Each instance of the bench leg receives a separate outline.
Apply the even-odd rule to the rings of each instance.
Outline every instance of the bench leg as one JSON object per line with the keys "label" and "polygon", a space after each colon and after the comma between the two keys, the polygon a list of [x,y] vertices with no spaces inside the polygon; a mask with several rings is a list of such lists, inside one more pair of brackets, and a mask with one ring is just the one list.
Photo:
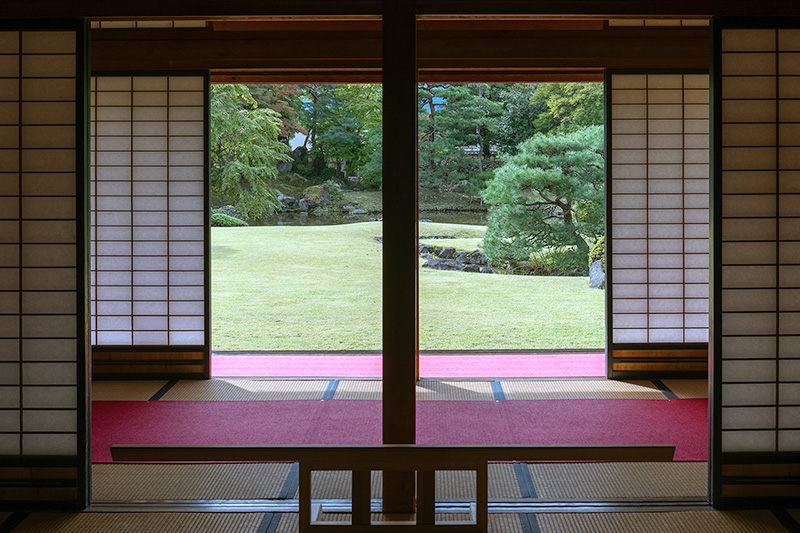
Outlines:
{"label": "bench leg", "polygon": [[417,525],[435,525],[435,470],[421,470],[417,472]]}
{"label": "bench leg", "polygon": [[352,471],[352,525],[371,525],[371,470],[363,470],[361,471]]}
{"label": "bench leg", "polygon": [[478,531],[488,531],[488,465],[485,461],[475,465],[476,473],[476,498],[474,514],[474,519]]}
{"label": "bench leg", "polygon": [[299,533],[309,533],[311,526],[312,519],[311,512],[311,468],[300,461],[299,468],[299,499],[298,503],[299,507]]}

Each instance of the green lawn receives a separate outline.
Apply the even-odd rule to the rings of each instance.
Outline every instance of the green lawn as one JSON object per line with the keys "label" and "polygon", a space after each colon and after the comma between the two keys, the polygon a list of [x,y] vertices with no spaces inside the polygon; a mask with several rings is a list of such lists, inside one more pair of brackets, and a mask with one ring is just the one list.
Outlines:
{"label": "green lawn", "polygon": [[[212,229],[212,342],[214,350],[376,350],[381,348],[381,245],[376,239],[383,231],[379,221],[335,226],[271,226]],[[508,276],[420,269],[420,349],[521,349],[598,348],[604,345],[604,292],[588,288],[587,278]],[[420,235],[452,235],[460,240],[440,239],[425,241],[435,245],[477,248],[485,227],[420,223]]]}

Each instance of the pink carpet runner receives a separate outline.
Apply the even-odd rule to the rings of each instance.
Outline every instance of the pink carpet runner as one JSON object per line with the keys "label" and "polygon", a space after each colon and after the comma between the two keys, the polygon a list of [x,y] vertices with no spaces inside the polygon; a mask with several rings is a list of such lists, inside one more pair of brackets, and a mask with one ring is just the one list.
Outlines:
{"label": "pink carpet runner", "polygon": [[[676,445],[675,461],[707,461],[707,399],[679,400],[552,400],[487,402],[483,401],[417,401],[417,441],[422,444],[672,444]],[[92,453],[94,462],[111,462],[110,445],[119,444],[379,444],[381,440],[381,401],[348,400],[304,401],[251,402],[103,401],[93,402],[92,423]]]}
{"label": "pink carpet runner", "polygon": [[[420,375],[426,378],[479,378],[606,377],[605,353],[549,353],[545,354],[450,355],[420,355]],[[338,355],[334,354],[312,355],[264,355],[260,354],[242,355],[220,355],[214,354],[211,359],[211,376],[218,377],[322,377],[328,378],[347,377],[373,378],[382,376],[382,357],[378,355]]]}

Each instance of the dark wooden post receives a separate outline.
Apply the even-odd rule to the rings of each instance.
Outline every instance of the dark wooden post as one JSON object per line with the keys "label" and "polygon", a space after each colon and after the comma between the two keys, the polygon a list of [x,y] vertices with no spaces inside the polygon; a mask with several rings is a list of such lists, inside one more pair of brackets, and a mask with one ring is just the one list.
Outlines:
{"label": "dark wooden post", "polygon": [[[415,388],[418,375],[418,265],[417,112],[416,24],[415,2],[404,0],[383,0],[383,205],[383,442],[387,444],[414,444],[416,434]],[[384,513],[413,513],[415,483],[413,472],[384,472]]]}

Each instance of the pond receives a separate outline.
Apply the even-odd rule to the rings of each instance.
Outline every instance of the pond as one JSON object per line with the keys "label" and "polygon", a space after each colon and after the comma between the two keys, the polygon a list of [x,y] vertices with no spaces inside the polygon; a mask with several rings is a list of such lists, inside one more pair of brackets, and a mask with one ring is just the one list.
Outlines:
{"label": "pond", "polygon": [[[328,215],[316,216],[303,212],[296,212],[292,213],[282,213],[263,219],[252,225],[271,226],[321,226],[364,222],[382,217],[382,213],[373,213],[358,216]],[[420,211],[419,218],[423,220],[429,220],[437,223],[483,225],[487,225],[487,213],[483,211],[450,211],[442,212]]]}

